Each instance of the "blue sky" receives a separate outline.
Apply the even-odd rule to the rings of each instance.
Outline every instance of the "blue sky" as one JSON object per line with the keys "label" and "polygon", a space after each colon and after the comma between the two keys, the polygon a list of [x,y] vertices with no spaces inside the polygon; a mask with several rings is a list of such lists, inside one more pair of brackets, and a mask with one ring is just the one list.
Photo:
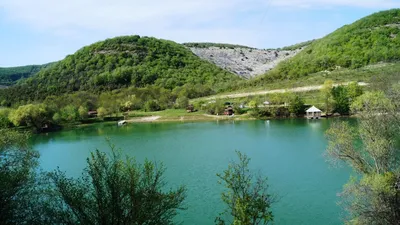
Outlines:
{"label": "blue sky", "polygon": [[316,38],[320,38],[342,26],[375,12],[391,8],[400,8],[400,0],[140,0],[13,0],[0,0],[0,67],[34,64],[40,64],[60,60],[84,46],[104,39],[122,35],[138,34],[142,36],[153,36],[158,38],[169,39],[180,43],[185,42],[217,42],[239,44],[260,48],[272,48],[281,47]]}

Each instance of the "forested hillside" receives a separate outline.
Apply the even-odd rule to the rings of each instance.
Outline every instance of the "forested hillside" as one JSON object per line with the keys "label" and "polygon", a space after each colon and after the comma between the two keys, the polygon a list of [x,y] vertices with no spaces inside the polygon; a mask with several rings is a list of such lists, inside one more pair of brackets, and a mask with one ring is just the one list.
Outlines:
{"label": "forested hillside", "polygon": [[348,68],[359,68],[370,64],[374,64],[380,62],[391,62],[400,60],[400,9],[391,9],[393,10],[384,11],[373,14],[357,21],[351,25],[347,25],[339,29],[323,38],[314,41],[300,53],[288,60],[281,63],[272,71],[266,75],[267,80],[274,80],[278,78],[291,79],[304,76],[313,73],[326,70],[334,70],[341,67]]}
{"label": "forested hillside", "polygon": [[0,85],[11,85],[16,83],[19,79],[31,77],[33,75],[37,73],[43,68],[45,68],[53,64],[51,63],[43,65],[32,65],[16,67],[12,67],[0,68]]}
{"label": "forested hillside", "polygon": [[216,89],[229,81],[239,80],[240,78],[194,55],[190,50],[175,42],[148,37],[132,36],[124,36],[105,40],[83,48],[47,69],[41,70],[38,74],[15,86],[6,90],[2,90],[0,97],[9,101],[30,100],[39,100],[51,95],[58,95],[80,91],[88,91],[96,93],[126,87],[143,87],[150,85],[171,89],[188,83],[193,84],[200,84],[212,87]]}

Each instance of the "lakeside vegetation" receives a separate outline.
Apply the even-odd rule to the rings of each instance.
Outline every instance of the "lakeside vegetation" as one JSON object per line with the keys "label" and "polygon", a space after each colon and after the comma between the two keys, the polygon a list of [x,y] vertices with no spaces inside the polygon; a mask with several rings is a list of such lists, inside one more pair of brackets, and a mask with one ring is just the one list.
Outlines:
{"label": "lakeside vegetation", "polygon": [[[142,164],[131,158],[125,158],[111,145],[111,157],[98,151],[93,152],[87,162],[87,167],[82,176],[77,178],[68,178],[62,170],[37,175],[37,154],[28,144],[29,134],[11,130],[0,129],[0,154],[2,159],[0,163],[0,197],[4,204],[0,205],[0,223],[5,224],[19,224],[23,223],[36,224],[90,224],[94,221],[104,221],[108,224],[117,221],[129,221],[128,224],[174,224],[174,216],[181,210],[185,209],[182,204],[186,196],[186,188],[182,186],[168,191],[163,189],[163,179],[164,167],[148,161]],[[394,84],[384,92],[380,91],[372,91],[364,93],[352,101],[350,108],[353,113],[358,112],[358,126],[351,126],[346,123],[335,123],[327,133],[329,144],[326,153],[335,165],[339,161],[348,162],[359,176],[350,179],[349,184],[345,186],[341,196],[347,215],[347,222],[351,224],[371,224],[375,223],[394,224],[399,221],[398,214],[400,190],[397,185],[400,181],[398,170],[400,149],[397,141],[400,127],[399,113],[400,85]],[[238,152],[239,161],[231,164],[218,176],[227,191],[222,193],[221,197],[227,208],[226,212],[216,216],[215,224],[267,224],[273,221],[273,211],[271,207],[276,200],[275,194],[270,193],[266,177],[258,177],[248,168],[249,158]],[[330,82],[326,82],[324,94],[331,93],[333,99],[335,91],[329,91]],[[153,213],[156,207],[158,213]],[[351,89],[344,93],[349,93]]]}

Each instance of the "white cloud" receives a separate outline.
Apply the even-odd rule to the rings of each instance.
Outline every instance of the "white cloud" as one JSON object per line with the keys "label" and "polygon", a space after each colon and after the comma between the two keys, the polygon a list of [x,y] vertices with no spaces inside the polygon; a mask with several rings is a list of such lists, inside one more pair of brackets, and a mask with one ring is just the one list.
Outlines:
{"label": "white cloud", "polygon": [[[173,40],[178,42],[201,41],[223,42],[250,45],[256,47],[276,47],[322,36],[350,21],[343,21],[321,25],[318,21],[298,21],[297,13],[308,9],[315,10],[341,6],[366,9],[372,12],[383,9],[400,7],[400,0],[0,0],[0,16],[2,23],[14,28],[29,29],[42,39],[41,43],[46,43],[48,38],[56,42],[57,48],[50,48],[62,56],[71,53],[84,45],[113,36],[135,34],[151,36]],[[292,10],[293,14],[279,13],[286,9]],[[328,22],[328,18],[321,18],[321,22]]]}
{"label": "white cloud", "polygon": [[112,32],[117,31],[123,31],[128,27],[134,28],[137,26],[155,26],[159,27],[168,26],[179,24],[180,20],[203,23],[225,18],[234,17],[237,12],[248,10],[269,10],[275,7],[285,7],[293,8],[339,6],[368,7],[366,8],[385,8],[400,7],[400,2],[392,0],[139,0],[67,0],[0,0],[0,7],[4,8],[10,20],[20,22],[39,29],[46,30],[52,30],[59,33],[71,32],[70,29],[80,29],[99,30]]}

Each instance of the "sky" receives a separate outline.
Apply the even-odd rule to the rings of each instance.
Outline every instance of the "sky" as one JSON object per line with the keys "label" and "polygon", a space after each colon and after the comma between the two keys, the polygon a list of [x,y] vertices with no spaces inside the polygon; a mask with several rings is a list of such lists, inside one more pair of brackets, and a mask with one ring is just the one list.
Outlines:
{"label": "sky", "polygon": [[210,42],[239,44],[259,48],[277,48],[313,39],[322,37],[345,25],[353,22],[372,13],[392,8],[400,8],[400,0],[139,0],[4,0],[0,0],[0,67],[4,67],[37,64],[42,64],[63,59],[67,55],[72,54],[84,46],[105,39],[123,35],[140,35],[172,40],[179,43],[190,42]]}

